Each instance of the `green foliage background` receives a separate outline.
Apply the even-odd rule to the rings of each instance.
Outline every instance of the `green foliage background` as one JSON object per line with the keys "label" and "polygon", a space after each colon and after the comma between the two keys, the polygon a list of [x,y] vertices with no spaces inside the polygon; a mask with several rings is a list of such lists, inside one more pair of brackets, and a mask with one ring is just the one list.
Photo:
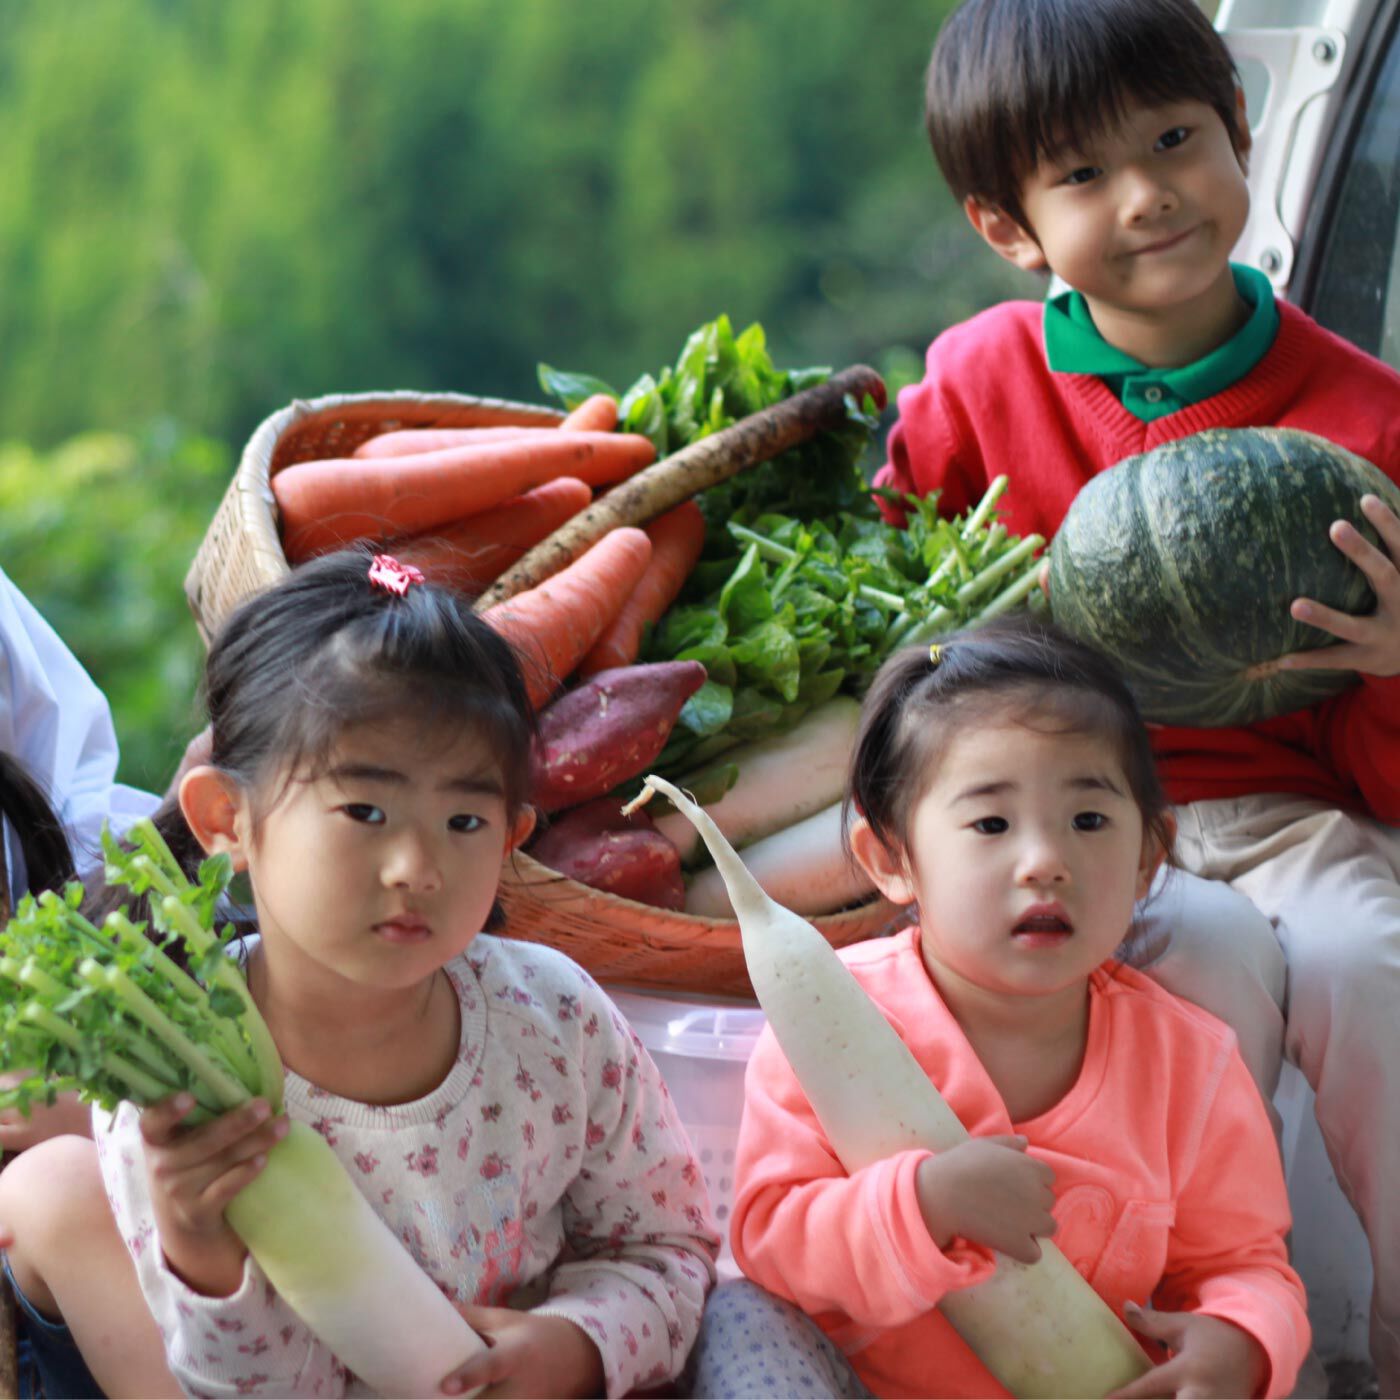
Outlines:
{"label": "green foliage background", "polygon": [[534,370],[540,359],[622,384],[673,359],[689,329],[726,311],[738,327],[761,320],[778,365],[873,363],[896,385],[917,373],[923,348],[937,330],[1004,296],[1036,291],[976,243],[942,187],[922,129],[922,69],[949,0],[877,0],[818,6],[809,0],[597,0],[0,0],[0,127],[7,135],[0,222],[0,563],[72,646],[113,700],[127,781],[160,787],[196,720],[191,690],[201,650],[180,589],[185,570],[250,431],[293,397],[394,387],[540,398]]}

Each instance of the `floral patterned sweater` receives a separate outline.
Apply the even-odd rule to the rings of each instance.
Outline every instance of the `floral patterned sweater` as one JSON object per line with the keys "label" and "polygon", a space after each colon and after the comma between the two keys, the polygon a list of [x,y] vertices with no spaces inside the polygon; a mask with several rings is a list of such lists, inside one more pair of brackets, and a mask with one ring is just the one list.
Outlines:
{"label": "floral patterned sweater", "polygon": [[[447,970],[460,998],[461,1030],[458,1059],[443,1083],[423,1100],[384,1108],[332,1096],[289,1071],[285,1109],[323,1135],[369,1202],[450,1298],[479,1304],[525,1306],[575,1321],[601,1349],[609,1396],[658,1385],[678,1374],[696,1334],[719,1243],[702,1173],[658,1070],[608,997],[576,964],[550,948],[482,935]],[[123,1104],[114,1115],[94,1114],[105,1185],[179,1384],[192,1396],[336,1396],[370,1394],[278,1296],[250,1257],[238,1292],[224,1299],[197,1295],[166,1267],[152,1213],[136,1110]]]}

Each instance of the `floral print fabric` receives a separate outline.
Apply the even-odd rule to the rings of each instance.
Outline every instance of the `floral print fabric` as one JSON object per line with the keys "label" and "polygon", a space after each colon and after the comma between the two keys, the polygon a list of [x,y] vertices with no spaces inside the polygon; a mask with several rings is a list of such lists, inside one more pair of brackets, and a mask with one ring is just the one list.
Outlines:
{"label": "floral print fabric", "polygon": [[[370,1106],[334,1096],[288,1072],[285,1108],[324,1137],[369,1202],[448,1297],[457,1301],[516,1306],[569,1318],[586,1331],[602,1352],[609,1396],[658,1385],[677,1375],[696,1336],[719,1242],[701,1170],[658,1071],[607,995],[571,960],[544,946],[482,935],[447,969],[462,1008],[458,1058],[444,1082],[423,1100],[395,1106]],[[190,1395],[326,1396],[368,1394],[272,1290],[251,1258],[238,1293],[222,1299],[197,1296],[164,1266],[151,1212],[136,1110],[124,1104],[114,1116],[95,1115],[106,1187],[177,1378]]]}

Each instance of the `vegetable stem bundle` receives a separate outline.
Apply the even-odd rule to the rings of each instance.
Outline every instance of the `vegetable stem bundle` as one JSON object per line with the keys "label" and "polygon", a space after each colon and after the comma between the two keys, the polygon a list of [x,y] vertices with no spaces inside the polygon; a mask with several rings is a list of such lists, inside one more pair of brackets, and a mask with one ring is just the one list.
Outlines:
{"label": "vegetable stem bundle", "polygon": [[[0,937],[0,1069],[28,1071],[18,1084],[0,1094],[0,1108],[28,1109],[70,1089],[111,1111],[124,1099],[142,1108],[183,1090],[196,1099],[188,1122],[202,1122],[260,1095],[279,1113],[283,1102],[283,1069],[278,1051],[239,971],[225,949],[232,929],[213,932],[217,906],[232,873],[226,855],[203,862],[195,883],[188,881],[153,825],[143,819],[129,833],[135,849],[124,849],[104,831],[107,878],[149,899],[154,931],[118,910],[98,929],[80,913],[82,885],[25,899]],[[263,1172],[228,1206],[227,1218],[278,1293],[349,1369],[382,1395],[435,1395],[442,1379],[482,1346],[481,1341],[361,1195],[328,1145],[308,1126],[293,1122],[290,1134],[269,1151]],[[191,972],[183,970],[166,950],[181,944]]]}
{"label": "vegetable stem bundle", "polygon": [[1014,537],[996,517],[995,506],[1006,488],[1006,477],[998,477],[965,519],[940,518],[936,500],[907,499],[907,529],[855,512],[838,511],[813,522],[775,513],[727,523],[726,533],[740,553],[721,559],[703,557],[677,602],[657,623],[642,650],[646,660],[700,660],[710,680],[683,710],[671,740],[655,766],[658,773],[685,784],[690,776],[734,745],[789,731],[834,693],[860,696],[881,664],[900,647],[927,642],[959,626],[976,624],[1027,600],[1037,587],[1043,538],[1037,534]]}

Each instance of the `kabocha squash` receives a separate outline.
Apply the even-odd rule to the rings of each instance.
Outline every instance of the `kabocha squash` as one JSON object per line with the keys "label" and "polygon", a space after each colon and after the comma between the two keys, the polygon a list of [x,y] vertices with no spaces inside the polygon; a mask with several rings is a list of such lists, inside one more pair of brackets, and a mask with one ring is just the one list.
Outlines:
{"label": "kabocha squash", "polygon": [[1340,692],[1358,679],[1351,670],[1281,671],[1269,664],[1288,653],[1334,644],[1331,634],[1295,621],[1288,612],[1292,600],[1303,595],[1355,616],[1374,610],[1376,599],[1364,574],[1329,540],[1331,522],[1346,518],[1375,544],[1376,534],[1359,510],[1360,497],[1369,491],[1400,512],[1400,490],[1374,465],[1319,436],[1292,429],[1211,429],[1119,462],[1081,488],[1050,547],[1050,606],[1056,623],[1115,658],[1124,670],[1147,720],[1161,723],[1207,727],[1250,723],[1314,704]]}

